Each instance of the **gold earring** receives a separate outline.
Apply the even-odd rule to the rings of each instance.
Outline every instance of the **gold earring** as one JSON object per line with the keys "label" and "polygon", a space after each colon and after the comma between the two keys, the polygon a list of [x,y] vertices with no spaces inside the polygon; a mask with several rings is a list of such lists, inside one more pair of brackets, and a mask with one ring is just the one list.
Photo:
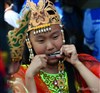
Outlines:
{"label": "gold earring", "polygon": [[58,69],[59,75],[60,76],[58,80],[56,81],[58,82],[58,86],[61,92],[63,90],[65,81],[64,76],[64,65],[63,61],[59,61],[58,65]]}
{"label": "gold earring", "polygon": [[[64,31],[65,30],[61,29],[62,34],[63,44],[65,44],[64,32]],[[60,27],[63,28],[63,26],[64,25],[60,24]]]}
{"label": "gold earring", "polygon": [[28,36],[28,33],[26,33],[26,43],[30,54],[29,57],[29,61],[31,61],[34,56],[33,49],[32,51],[32,46]]}
{"label": "gold earring", "polygon": [[65,44],[64,32],[65,31],[61,30],[63,40],[63,44]]}

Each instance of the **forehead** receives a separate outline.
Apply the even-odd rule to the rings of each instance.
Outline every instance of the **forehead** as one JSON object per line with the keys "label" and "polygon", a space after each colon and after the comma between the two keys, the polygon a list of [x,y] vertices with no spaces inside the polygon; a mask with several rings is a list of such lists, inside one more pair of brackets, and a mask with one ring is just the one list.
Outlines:
{"label": "forehead", "polygon": [[41,35],[45,35],[49,34],[47,35],[52,34],[56,32],[57,33],[59,31],[61,31],[61,29],[60,25],[56,24],[52,25],[48,28],[48,31],[43,31],[47,28],[45,28],[38,30],[38,34],[35,30],[33,30],[29,33],[32,33],[30,34],[36,36]]}
{"label": "forehead", "polygon": [[60,30],[61,29],[60,25],[56,24],[51,26],[52,30]]}

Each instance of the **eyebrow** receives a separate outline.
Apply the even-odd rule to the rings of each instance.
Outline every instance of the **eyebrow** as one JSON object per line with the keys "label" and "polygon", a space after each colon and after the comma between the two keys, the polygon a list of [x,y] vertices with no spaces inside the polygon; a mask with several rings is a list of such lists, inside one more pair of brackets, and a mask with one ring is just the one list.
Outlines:
{"label": "eyebrow", "polygon": [[62,31],[58,30],[53,33],[50,35],[55,34],[60,32]]}
{"label": "eyebrow", "polygon": [[57,30],[57,31],[51,34],[51,36],[54,34],[60,34],[61,32],[61,30]]}

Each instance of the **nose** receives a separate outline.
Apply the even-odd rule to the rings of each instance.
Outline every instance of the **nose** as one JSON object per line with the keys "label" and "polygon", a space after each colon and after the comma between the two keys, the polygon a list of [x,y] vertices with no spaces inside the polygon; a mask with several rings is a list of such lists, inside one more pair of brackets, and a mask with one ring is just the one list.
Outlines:
{"label": "nose", "polygon": [[46,42],[46,48],[48,51],[52,51],[54,49],[54,45],[52,41],[50,41],[50,40]]}

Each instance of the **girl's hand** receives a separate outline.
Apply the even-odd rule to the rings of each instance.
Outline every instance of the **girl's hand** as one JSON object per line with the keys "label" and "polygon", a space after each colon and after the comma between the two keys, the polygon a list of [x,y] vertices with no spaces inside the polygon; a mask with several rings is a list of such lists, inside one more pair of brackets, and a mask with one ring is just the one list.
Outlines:
{"label": "girl's hand", "polygon": [[75,64],[79,62],[78,55],[76,49],[74,45],[63,45],[61,48],[61,54],[64,54],[65,58],[66,56],[66,61],[70,62],[71,64],[75,65],[77,65]]}
{"label": "girl's hand", "polygon": [[32,59],[31,63],[28,68],[27,71],[28,76],[33,76],[39,72],[40,70],[41,69],[46,67],[48,58],[47,57],[45,54],[40,54],[42,55],[37,55]]}

